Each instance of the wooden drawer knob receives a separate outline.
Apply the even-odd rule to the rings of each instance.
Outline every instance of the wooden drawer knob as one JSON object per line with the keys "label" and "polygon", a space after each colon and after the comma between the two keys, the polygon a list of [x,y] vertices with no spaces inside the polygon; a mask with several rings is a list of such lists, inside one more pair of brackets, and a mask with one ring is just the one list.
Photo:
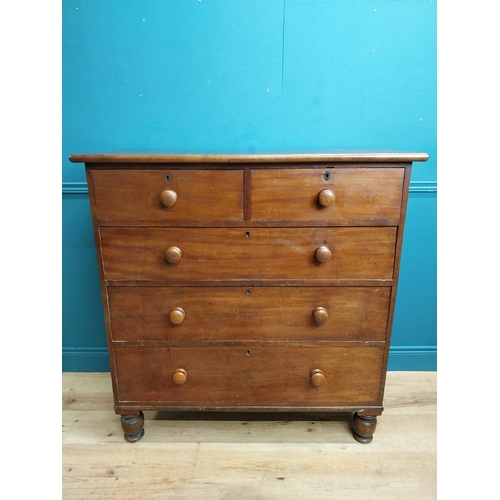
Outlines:
{"label": "wooden drawer knob", "polygon": [[318,201],[324,208],[333,204],[335,200],[335,195],[333,191],[328,189],[323,189],[318,195]]}
{"label": "wooden drawer knob", "polygon": [[166,250],[165,255],[165,260],[170,263],[174,263],[178,262],[182,255],[182,251],[177,247],[171,247]]}
{"label": "wooden drawer knob", "polygon": [[176,203],[177,199],[177,195],[175,191],[171,190],[165,190],[161,193],[160,198],[160,200],[163,205],[167,207],[171,207]]}
{"label": "wooden drawer knob", "polygon": [[322,370],[318,369],[315,369],[311,371],[310,376],[311,383],[316,387],[323,385],[326,379],[326,378]]}
{"label": "wooden drawer knob", "polygon": [[182,385],[186,382],[187,378],[187,371],[183,369],[177,369],[174,373],[172,379],[175,385]]}
{"label": "wooden drawer knob", "polygon": [[169,319],[171,323],[176,324],[181,324],[184,320],[185,316],[185,312],[182,308],[178,307],[176,307],[170,311],[169,315]]}
{"label": "wooden drawer knob", "polygon": [[331,252],[329,248],[325,246],[319,246],[315,251],[315,256],[317,260],[318,261],[322,263],[323,263],[330,259],[331,255]]}
{"label": "wooden drawer knob", "polygon": [[318,307],[313,310],[312,315],[314,320],[316,324],[321,325],[325,323],[328,319],[329,315],[326,309],[322,307]]}

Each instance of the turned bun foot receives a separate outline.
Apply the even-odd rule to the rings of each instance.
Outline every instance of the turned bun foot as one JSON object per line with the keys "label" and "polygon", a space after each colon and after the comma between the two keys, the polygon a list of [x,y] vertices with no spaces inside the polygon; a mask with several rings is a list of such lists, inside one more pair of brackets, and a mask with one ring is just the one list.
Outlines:
{"label": "turned bun foot", "polygon": [[360,416],[355,412],[353,419],[353,435],[354,439],[361,443],[366,444],[371,442],[376,428],[377,422],[376,417],[372,416]]}
{"label": "turned bun foot", "polygon": [[124,437],[126,441],[131,442],[137,442],[143,437],[144,433],[144,416],[142,410],[136,415],[125,415],[121,417],[121,422],[122,428],[124,432]]}

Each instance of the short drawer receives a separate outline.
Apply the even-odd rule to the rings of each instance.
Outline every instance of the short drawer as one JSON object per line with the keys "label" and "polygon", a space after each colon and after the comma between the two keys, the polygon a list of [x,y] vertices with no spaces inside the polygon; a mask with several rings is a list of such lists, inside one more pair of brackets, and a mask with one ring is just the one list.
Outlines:
{"label": "short drawer", "polygon": [[161,223],[180,223],[184,221],[230,221],[243,220],[243,175],[241,170],[179,170],[171,169],[149,170],[92,170],[92,175],[97,219],[101,223],[110,221],[114,224],[135,225]]}
{"label": "short drawer", "polygon": [[278,221],[282,220],[301,221],[319,224],[329,223],[338,225],[377,223],[392,223],[399,220],[401,212],[404,172],[403,168],[312,168],[284,170],[274,169],[253,170],[251,176],[252,193],[251,198],[251,218],[255,221]]}
{"label": "short drawer", "polygon": [[392,279],[397,229],[393,227],[323,228],[226,228],[148,228],[102,227],[100,231],[104,266],[104,278],[110,280],[209,280],[224,279],[228,280],[293,279]]}
{"label": "short drawer", "polygon": [[378,404],[384,352],[383,347],[253,347],[119,347],[115,349],[118,395],[120,403],[152,403],[201,407],[208,406],[234,407],[241,406],[301,406],[305,407],[355,405],[373,405]]}
{"label": "short drawer", "polygon": [[230,287],[108,287],[108,293],[113,341],[168,341],[183,342],[236,340],[277,341],[338,340],[385,340],[391,291],[390,287],[245,287],[234,286]]}

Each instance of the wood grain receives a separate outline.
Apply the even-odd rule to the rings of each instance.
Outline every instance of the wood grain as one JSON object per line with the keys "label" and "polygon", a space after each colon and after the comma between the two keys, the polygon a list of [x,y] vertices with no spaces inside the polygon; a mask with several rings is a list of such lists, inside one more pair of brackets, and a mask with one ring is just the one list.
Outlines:
{"label": "wood grain", "polygon": [[[118,381],[118,396],[123,409],[129,402],[136,406],[151,403],[169,405],[180,403],[184,406],[202,407],[207,406],[245,406],[268,405],[318,406],[373,405],[379,404],[378,398],[383,352],[382,347],[280,347],[243,346],[239,347],[210,347],[203,349],[196,347],[115,347]],[[324,384],[318,388],[311,385],[310,372],[315,369],[321,369],[326,379]],[[171,377],[180,368],[189,374],[185,384],[176,387]]]}
{"label": "wood grain", "polygon": [[174,498],[232,500],[236,498],[330,499],[357,500],[361,497],[376,500],[433,500],[437,499],[436,372],[388,372],[384,415],[379,420],[374,441],[366,447],[352,440],[349,424],[350,415],[341,414],[336,416],[308,412],[289,414],[186,412],[145,412],[146,430],[144,438],[137,444],[125,443],[119,420],[110,408],[113,400],[110,373],[63,373],[62,450],[62,496],[65,500],[108,499],[133,500],[140,498],[159,500]]}
{"label": "wood grain", "polygon": [[70,162],[95,164],[96,166],[100,163],[117,163],[121,164],[132,163],[142,164],[161,163],[255,163],[289,163],[302,162],[309,163],[334,161],[339,162],[402,162],[427,161],[428,155],[424,153],[353,149],[349,150],[339,149],[318,150],[309,151],[298,151],[259,153],[238,152],[232,153],[211,153],[163,151],[118,151],[111,153],[75,154],[69,157]]}
{"label": "wood grain", "polygon": [[358,419],[354,426],[362,438],[371,438],[376,416],[382,415],[385,380],[411,162],[427,160],[426,154],[357,151],[294,153],[183,155],[162,153],[74,156],[70,160],[86,162],[104,305],[114,392],[114,411],[124,418],[129,442],[143,438],[141,410],[288,411],[356,412]]}
{"label": "wood grain", "polygon": [[[395,220],[399,220],[404,172],[404,168],[378,168],[366,169],[326,168],[284,170],[252,170],[252,220],[258,221],[271,220],[316,221],[316,223],[341,224],[355,224],[360,221]],[[331,190],[335,199],[329,206],[322,206],[318,199],[321,192],[326,189]]]}
{"label": "wood grain", "polygon": [[[272,341],[323,340],[385,340],[391,289],[387,287],[304,287],[300,288],[274,287],[109,287],[108,292],[111,316],[112,337],[114,341],[163,341],[188,342],[210,340],[268,340]],[[314,320],[313,311],[322,306],[328,313],[328,320],[319,326]],[[182,308],[185,315],[179,324],[173,324],[168,317],[175,308]]]}
{"label": "wood grain", "polygon": [[[392,227],[362,228],[265,228],[254,228],[250,230],[228,228],[224,229],[212,228],[148,228],[102,227],[100,233],[104,263],[104,278],[111,280],[156,280],[279,279],[392,279],[397,229]],[[174,245],[182,250],[182,258],[176,264],[168,264],[164,257],[165,250]],[[332,256],[327,262],[319,264],[314,255],[316,248],[324,243],[331,250]]]}
{"label": "wood grain", "polygon": [[[112,221],[116,223],[156,223],[176,221],[209,220],[243,220],[243,170],[163,170],[92,170],[94,185],[96,212],[98,221]],[[176,202],[168,208],[161,203],[161,195],[164,190],[174,191],[176,195]]]}

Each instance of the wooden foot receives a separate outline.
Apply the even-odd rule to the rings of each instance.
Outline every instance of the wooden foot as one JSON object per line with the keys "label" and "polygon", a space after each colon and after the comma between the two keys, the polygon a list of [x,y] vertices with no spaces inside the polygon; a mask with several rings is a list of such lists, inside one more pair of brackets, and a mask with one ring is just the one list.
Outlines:
{"label": "wooden foot", "polygon": [[137,442],[143,437],[144,433],[144,416],[142,410],[136,415],[123,415],[121,418],[121,422],[122,428],[124,432],[124,438],[129,442]]}
{"label": "wooden foot", "polygon": [[377,422],[377,418],[374,416],[361,416],[355,413],[353,419],[353,435],[354,439],[361,443],[366,444],[371,442],[376,428]]}

